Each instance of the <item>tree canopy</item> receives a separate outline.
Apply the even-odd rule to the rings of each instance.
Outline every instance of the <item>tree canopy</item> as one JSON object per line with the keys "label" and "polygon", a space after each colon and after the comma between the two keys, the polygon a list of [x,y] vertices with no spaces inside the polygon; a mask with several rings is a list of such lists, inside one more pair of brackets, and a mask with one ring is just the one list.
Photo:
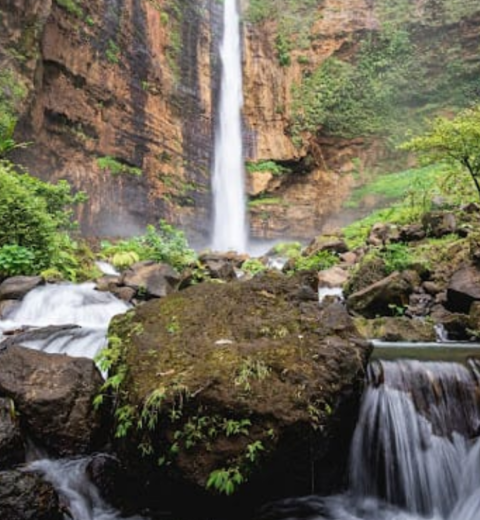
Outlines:
{"label": "tree canopy", "polygon": [[414,138],[402,145],[402,149],[418,153],[425,164],[440,162],[447,162],[453,165],[460,165],[469,173],[480,198],[480,105],[463,111],[453,118],[439,117],[433,120],[428,130],[422,135]]}

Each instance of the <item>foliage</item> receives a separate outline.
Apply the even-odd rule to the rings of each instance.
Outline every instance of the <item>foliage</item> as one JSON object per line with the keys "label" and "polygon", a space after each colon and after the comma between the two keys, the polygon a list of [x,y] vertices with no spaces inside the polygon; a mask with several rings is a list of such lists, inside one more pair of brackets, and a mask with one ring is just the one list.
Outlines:
{"label": "foliage", "polygon": [[119,47],[113,40],[109,39],[107,43],[107,47],[105,51],[105,56],[108,61],[113,64],[118,64],[120,60],[120,49]]}
{"label": "foliage", "polygon": [[[46,183],[26,173],[18,173],[10,162],[2,161],[0,165],[0,247],[9,246],[4,252],[10,259],[8,264],[23,262],[29,273],[38,272],[47,268],[55,268],[61,272],[64,271],[68,278],[73,278],[73,262],[76,268],[80,267],[78,259],[73,260],[73,244],[63,231],[71,226],[71,205],[84,200],[83,194],[71,195],[69,184],[62,180],[56,185]],[[29,258],[33,255],[34,259]]]}
{"label": "foliage", "polygon": [[15,72],[10,67],[3,67],[0,71],[0,158],[4,157],[9,151],[17,147],[26,146],[23,144],[16,144],[13,138],[14,131],[17,120],[17,115],[20,110],[23,101],[27,94],[27,90],[23,83],[18,78]]}
{"label": "foliage", "polygon": [[25,247],[15,244],[11,245],[3,245],[0,249],[0,276],[5,276],[28,275],[35,272],[35,254],[29,249]]}
{"label": "foliage", "polygon": [[272,160],[263,160],[265,161],[251,162],[247,162],[246,167],[247,172],[251,173],[262,172],[266,172],[270,173],[275,176],[279,176],[288,173],[289,169],[283,166]]}
{"label": "foliage", "polygon": [[254,275],[267,269],[267,266],[258,259],[254,258],[250,258],[243,262],[243,263],[241,267],[243,271],[251,274]]}
{"label": "foliage", "polygon": [[294,267],[294,271],[307,270],[315,270],[319,271],[327,269],[337,264],[339,260],[337,256],[329,251],[320,251],[310,256],[300,256],[296,259]]}
{"label": "foliage", "polygon": [[279,197],[271,197],[261,196],[261,197],[253,199],[248,202],[248,207],[253,207],[265,205],[279,205],[283,204],[283,200]]}
{"label": "foliage", "polygon": [[410,249],[407,245],[400,243],[396,243],[392,244],[387,244],[385,248],[380,255],[384,260],[387,273],[388,275],[394,271],[402,271],[410,267],[413,263],[413,258]]}
{"label": "foliage", "polygon": [[112,262],[117,261],[117,267],[125,267],[138,260],[153,260],[159,262],[164,262],[180,270],[189,265],[194,263],[196,259],[196,254],[190,247],[183,231],[176,229],[164,220],[160,220],[157,228],[152,225],[147,226],[145,234],[137,237],[119,241],[113,244],[106,242],[102,242],[102,255]]}
{"label": "foliage", "polygon": [[73,0],[56,0],[56,3],[67,11],[68,13],[73,15],[79,18],[83,18],[83,11],[81,7],[79,6],[77,1]]}
{"label": "foliage", "polygon": [[210,474],[206,485],[207,489],[213,489],[220,493],[224,494],[228,496],[233,494],[238,486],[244,482],[244,478],[238,467],[230,467],[228,468],[223,468],[215,470]]}
{"label": "foliage", "polygon": [[475,186],[478,195],[480,196],[480,105],[460,112],[454,119],[448,119],[444,117],[438,117],[431,123],[429,129],[424,135],[414,138],[402,146],[403,150],[413,151],[419,153],[426,164],[441,162],[454,166],[461,165],[470,176]]}
{"label": "foliage", "polygon": [[274,254],[290,259],[293,258],[297,258],[300,254],[302,246],[299,242],[282,242],[275,245],[273,249]]}
{"label": "foliage", "polygon": [[106,156],[97,158],[97,163],[100,168],[104,170],[108,170],[113,176],[122,175],[124,174],[134,176],[142,176],[142,171],[140,168],[129,165],[114,158],[110,156]]}

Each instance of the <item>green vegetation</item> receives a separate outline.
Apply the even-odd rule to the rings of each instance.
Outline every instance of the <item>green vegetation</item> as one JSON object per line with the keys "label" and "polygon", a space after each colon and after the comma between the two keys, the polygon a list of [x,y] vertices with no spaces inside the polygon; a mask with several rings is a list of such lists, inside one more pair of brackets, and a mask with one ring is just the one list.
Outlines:
{"label": "green vegetation", "polygon": [[64,9],[70,14],[75,16],[79,18],[83,18],[83,11],[79,4],[79,2],[74,0],[55,0],[58,5]]}
{"label": "green vegetation", "polygon": [[261,172],[270,173],[275,176],[278,176],[286,174],[291,170],[283,166],[272,160],[263,160],[265,161],[251,162],[246,162],[246,169],[248,173]]}
{"label": "green vegetation", "polygon": [[454,119],[439,117],[432,122],[427,132],[422,136],[415,138],[403,145],[403,149],[420,153],[424,162],[428,164],[442,162],[450,166],[452,172],[459,172],[456,168],[459,164],[464,171],[468,173],[475,186],[478,195],[480,196],[480,106],[461,111]]}
{"label": "green vegetation", "polygon": [[145,234],[143,235],[124,240],[119,241],[113,244],[106,241],[102,242],[102,255],[110,261],[117,267],[121,268],[126,267],[139,260],[153,260],[159,262],[164,262],[180,270],[196,261],[196,253],[189,246],[184,233],[180,230],[178,230],[164,220],[160,220],[158,227],[151,225],[147,226]]}
{"label": "green vegetation", "polygon": [[249,201],[248,204],[249,207],[253,207],[265,205],[281,205],[284,203],[282,199],[278,197],[267,197],[263,196],[265,197],[260,197]]}
{"label": "green vegetation", "polygon": [[13,136],[17,120],[17,116],[23,102],[27,94],[27,90],[23,83],[18,78],[17,74],[10,67],[5,67],[0,72],[0,159],[6,155],[10,151],[15,148],[25,146],[25,144],[18,144],[14,141]]}
{"label": "green vegetation", "polygon": [[86,200],[83,194],[72,195],[68,183],[61,181],[55,185],[43,182],[27,173],[19,173],[11,163],[4,161],[0,163],[0,276],[7,276],[18,274],[35,274],[47,269],[52,269],[69,279],[75,279],[82,276],[92,259],[80,245],[69,238],[67,232],[72,226],[72,205]]}
{"label": "green vegetation", "polygon": [[243,271],[248,273],[254,275],[267,269],[267,266],[258,259],[254,258],[249,258],[251,259],[247,259],[242,265],[241,268]]}
{"label": "green vegetation", "polygon": [[295,271],[306,270],[315,270],[319,271],[327,269],[337,264],[339,260],[337,256],[329,251],[320,251],[310,256],[300,256],[296,259],[294,269]]}
{"label": "green vegetation", "polygon": [[102,169],[107,170],[114,176],[121,175],[142,176],[142,171],[140,168],[129,165],[110,156],[106,156],[97,158],[97,165]]}
{"label": "green vegetation", "polygon": [[120,60],[120,49],[118,45],[111,39],[109,39],[107,45],[107,47],[105,51],[105,56],[108,61],[113,64],[118,64]]}

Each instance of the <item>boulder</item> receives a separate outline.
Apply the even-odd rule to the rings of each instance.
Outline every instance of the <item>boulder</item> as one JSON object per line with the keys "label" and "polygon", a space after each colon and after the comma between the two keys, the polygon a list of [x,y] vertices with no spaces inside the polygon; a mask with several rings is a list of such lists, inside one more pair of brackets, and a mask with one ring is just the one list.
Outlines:
{"label": "boulder", "polygon": [[14,407],[13,402],[9,399],[0,398],[0,471],[12,467],[25,461],[25,452],[23,442]]}
{"label": "boulder", "polygon": [[476,337],[480,337],[480,302],[474,302],[470,308],[469,319],[469,327],[474,333]]}
{"label": "boulder", "polygon": [[422,240],[426,237],[426,233],[423,225],[419,224],[412,224],[406,225],[401,227],[399,231],[399,237],[402,242],[410,242]]}
{"label": "boulder", "polygon": [[40,276],[16,276],[5,279],[0,285],[0,301],[5,300],[20,300],[31,290],[45,283],[43,278]]}
{"label": "boulder", "polygon": [[421,282],[416,272],[410,271],[399,272],[395,271],[387,277],[365,288],[350,295],[347,300],[347,306],[353,312],[369,318],[373,318],[377,316],[385,316],[394,315],[397,308],[403,308],[407,306],[409,302],[409,298],[416,286]]}
{"label": "boulder", "polygon": [[436,334],[434,326],[431,322],[418,319],[411,319],[404,317],[381,317],[372,319],[356,318],[355,323],[360,332],[368,339],[376,339],[386,341],[432,342],[436,341]]}
{"label": "boulder", "polygon": [[321,287],[329,287],[327,288],[341,287],[345,284],[348,278],[348,274],[345,270],[338,266],[332,266],[334,267],[318,272],[318,286]]}
{"label": "boulder", "polygon": [[319,252],[324,251],[328,251],[334,253],[340,254],[348,252],[348,247],[345,242],[343,238],[335,235],[320,235],[310,242],[302,253],[303,256],[310,256],[314,255]]}
{"label": "boulder", "polygon": [[[121,338],[120,359],[117,369],[126,370],[127,375],[118,395],[118,406],[131,412],[128,422],[132,425],[125,434],[125,423],[117,422],[117,432],[125,435],[116,443],[119,456],[144,485],[147,496],[148,482],[155,482],[148,499],[154,501],[161,485],[176,507],[187,504],[192,493],[209,500],[218,500],[216,491],[234,492],[245,501],[235,502],[240,508],[249,502],[312,492],[312,481],[316,491],[324,493],[340,489],[360,398],[364,371],[370,348],[361,338],[344,307],[335,303],[321,310],[316,299],[305,298],[299,287],[308,286],[313,290],[315,281],[305,275],[288,277],[276,272],[266,272],[244,282],[237,281],[227,284],[203,283],[159,300],[152,300],[113,320],[109,332]],[[139,448],[145,457],[137,456]]]}
{"label": "boulder", "polygon": [[373,284],[383,279],[387,276],[387,272],[384,260],[378,257],[375,257],[363,260],[357,269],[352,274],[345,288],[346,294],[349,294],[360,291]]}
{"label": "boulder", "polygon": [[39,475],[32,473],[20,471],[0,471],[0,517],[3,520],[63,520],[64,517],[60,509],[58,496],[51,484],[44,481]]}
{"label": "boulder", "polygon": [[454,273],[449,282],[447,289],[447,308],[453,312],[468,313],[473,302],[480,301],[480,269],[471,265],[465,265]]}
{"label": "boulder", "polygon": [[397,227],[389,224],[383,223],[377,223],[372,226],[368,239],[367,237],[367,244],[375,246],[381,246],[391,242],[396,242],[399,238],[399,231]]}
{"label": "boulder", "polygon": [[93,361],[85,358],[73,358],[63,355],[49,354],[13,345],[0,349],[0,393],[12,399],[15,404],[15,410],[19,413],[21,424],[37,442],[55,454],[65,456],[86,453],[97,450],[102,440],[102,416],[93,410],[92,400],[100,391],[103,380]]}
{"label": "boulder", "polygon": [[7,317],[9,313],[13,311],[18,305],[19,304],[18,300],[4,300],[0,301],[0,319],[3,319]]}
{"label": "boulder", "polygon": [[175,291],[180,280],[178,273],[169,265],[152,261],[142,261],[134,264],[123,273],[120,279],[120,284],[135,289],[137,297],[154,298],[161,298]]}
{"label": "boulder", "polygon": [[422,218],[422,224],[428,236],[439,238],[452,233],[456,233],[457,225],[456,218],[454,214],[450,212],[438,211],[432,211],[425,214]]}

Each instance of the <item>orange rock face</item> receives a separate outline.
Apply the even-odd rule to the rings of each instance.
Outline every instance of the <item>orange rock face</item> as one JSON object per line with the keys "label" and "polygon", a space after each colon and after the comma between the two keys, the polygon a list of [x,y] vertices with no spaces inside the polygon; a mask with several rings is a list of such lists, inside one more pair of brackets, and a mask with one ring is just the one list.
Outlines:
{"label": "orange rock face", "polygon": [[[19,73],[29,90],[15,135],[17,140],[32,141],[32,145],[11,157],[45,180],[68,179],[76,189],[87,191],[90,200],[78,214],[84,232],[93,235],[124,235],[141,231],[145,225],[164,218],[187,229],[191,235],[207,240],[210,220],[210,166],[212,162],[219,69],[218,46],[221,33],[222,3],[210,0],[125,0],[73,2],[77,9],[62,7],[58,0],[5,0],[0,21],[0,58]],[[300,50],[291,50],[291,66],[280,67],[275,44],[277,29],[273,21],[254,25],[246,23],[244,29],[245,152],[250,161],[273,160],[288,167],[292,174],[249,180],[250,192],[281,200],[276,204],[256,204],[250,209],[251,234],[263,238],[291,237],[306,238],[317,233],[328,216],[337,211],[352,185],[353,158],[368,166],[385,153],[380,138],[348,140],[317,135],[303,135],[303,146],[296,147],[289,133],[293,86],[330,56],[345,58],[354,55],[360,36],[379,27],[380,0],[326,0],[320,3],[312,25],[304,28],[309,43]],[[476,53],[479,18],[465,20],[461,30],[465,52]],[[433,20],[425,0],[416,0],[418,17],[434,28],[443,21]],[[122,174],[101,167],[103,157],[111,157],[127,172]],[[140,170],[141,176],[128,174]]]}

